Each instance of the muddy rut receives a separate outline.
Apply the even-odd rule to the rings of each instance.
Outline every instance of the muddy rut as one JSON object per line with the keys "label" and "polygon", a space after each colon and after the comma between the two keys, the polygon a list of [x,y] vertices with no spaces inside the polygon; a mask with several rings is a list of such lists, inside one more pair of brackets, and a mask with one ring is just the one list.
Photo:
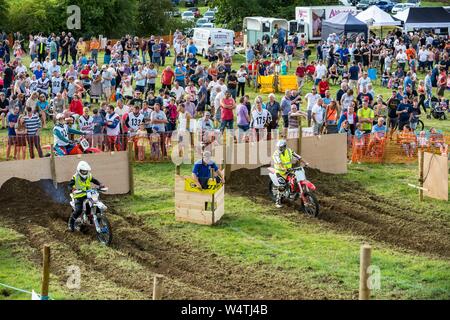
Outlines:
{"label": "muddy rut", "polygon": [[[321,208],[321,213],[318,222],[334,230],[347,232],[385,243],[394,247],[407,249],[422,253],[446,258],[450,258],[450,223],[442,219],[436,218],[410,208],[403,207],[395,202],[372,194],[366,191],[363,186],[357,183],[346,181],[334,175],[323,174],[315,170],[308,170],[307,176],[317,187],[317,194]],[[268,194],[268,177],[260,175],[260,170],[247,170],[243,169],[232,173],[231,182],[228,186],[228,191],[249,197],[259,202],[270,204]],[[293,209],[288,207],[278,213],[284,214],[290,219],[300,222],[306,219],[301,215],[286,214]]]}
{"label": "muddy rut", "polygon": [[67,197],[63,189],[53,190],[50,181],[32,183],[17,179],[13,179],[4,184],[0,191],[0,203],[4,204],[0,213],[0,222],[25,236],[24,242],[34,250],[31,259],[39,266],[40,261],[40,251],[44,243],[52,246],[52,266],[51,273],[64,285],[68,279],[67,266],[74,265],[80,268],[82,279],[81,291],[93,299],[150,299],[152,294],[153,276],[156,272],[165,276],[163,299],[294,299],[323,298],[354,298],[357,292],[350,292],[345,297],[316,288],[304,287],[300,279],[296,279],[282,271],[274,272],[263,267],[247,267],[217,256],[212,253],[188,246],[188,240],[183,245],[168,238],[160,231],[147,226],[140,217],[111,210],[110,218],[113,228],[114,238],[111,250],[100,246],[96,241],[93,232],[85,235],[79,233],[71,234],[66,229],[70,210],[64,202]]}

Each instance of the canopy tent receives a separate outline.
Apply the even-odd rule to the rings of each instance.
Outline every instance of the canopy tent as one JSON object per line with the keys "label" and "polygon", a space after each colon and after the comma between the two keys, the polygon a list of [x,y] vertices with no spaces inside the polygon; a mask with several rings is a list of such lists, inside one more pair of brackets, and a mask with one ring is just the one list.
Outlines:
{"label": "canopy tent", "polygon": [[394,18],[395,18],[403,22],[405,22],[407,20],[409,13],[410,8],[408,8],[404,10],[399,12],[395,15],[394,14]]}
{"label": "canopy tent", "polygon": [[322,28],[322,39],[326,40],[330,34],[335,33],[339,36],[347,35],[347,38],[351,38],[355,35],[364,34],[365,39],[369,38],[368,37],[368,28],[367,24],[359,20],[349,12],[345,12],[337,15],[333,17],[328,20],[323,21]]}
{"label": "canopy tent", "polygon": [[406,31],[412,30],[416,28],[418,29],[441,28],[450,28],[450,13],[442,7],[413,7],[408,10],[406,19],[404,20],[405,26]]}
{"label": "canopy tent", "polygon": [[373,5],[356,15],[356,18],[366,23],[370,26],[378,27],[385,26],[394,26],[401,25],[401,22],[393,19],[391,15],[382,10],[378,6]]}

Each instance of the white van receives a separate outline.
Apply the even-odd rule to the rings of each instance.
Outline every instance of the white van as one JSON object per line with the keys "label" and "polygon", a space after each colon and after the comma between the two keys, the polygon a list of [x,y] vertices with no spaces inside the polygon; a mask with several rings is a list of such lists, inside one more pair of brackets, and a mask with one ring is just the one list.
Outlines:
{"label": "white van", "polygon": [[193,41],[198,50],[198,54],[200,54],[206,58],[208,49],[213,43],[216,50],[222,52],[228,43],[234,49],[234,38],[235,34],[232,30],[217,28],[194,28]]}

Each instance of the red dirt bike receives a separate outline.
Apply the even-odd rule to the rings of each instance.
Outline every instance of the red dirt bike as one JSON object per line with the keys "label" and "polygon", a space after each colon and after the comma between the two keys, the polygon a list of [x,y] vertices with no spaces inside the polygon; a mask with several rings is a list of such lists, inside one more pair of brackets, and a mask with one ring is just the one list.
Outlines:
{"label": "red dirt bike", "polygon": [[[90,147],[89,141],[85,138],[83,137],[74,141],[74,147],[69,151],[65,148],[61,147],[59,148],[63,151],[64,155],[69,155],[90,154],[95,154],[103,152],[100,149],[96,148]],[[49,151],[51,150],[51,146],[44,146],[43,149],[48,149]],[[54,150],[55,156],[61,156],[61,154],[60,154],[55,151]],[[49,157],[50,153],[48,153]]]}
{"label": "red dirt bike", "polygon": [[[288,170],[285,189],[280,189],[280,183],[277,175],[275,169],[269,168],[270,183],[269,184],[269,193],[272,200],[276,202],[278,194],[281,193],[281,200],[283,201],[288,200],[294,204],[299,211],[304,212],[307,216],[316,217],[319,215],[319,203],[314,193],[316,189],[315,185],[308,181],[306,177],[305,171],[303,166],[299,166]],[[298,205],[295,205],[298,201]]]}

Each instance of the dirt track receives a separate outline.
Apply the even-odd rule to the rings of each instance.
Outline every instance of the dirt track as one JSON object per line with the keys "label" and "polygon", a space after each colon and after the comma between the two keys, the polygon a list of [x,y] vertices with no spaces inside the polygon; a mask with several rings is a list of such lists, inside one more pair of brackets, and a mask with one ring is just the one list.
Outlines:
{"label": "dirt track", "polygon": [[[339,296],[339,292],[308,287],[284,270],[270,270],[264,266],[246,267],[209,252],[183,244],[166,236],[163,230],[151,229],[139,216],[117,212],[111,208],[110,216],[114,232],[112,250],[100,249],[93,234],[71,234],[65,229],[70,212],[66,201],[67,197],[62,188],[55,192],[49,181],[34,183],[13,179],[4,184],[0,191],[0,202],[2,206],[0,213],[0,223],[9,227],[24,235],[26,239],[24,245],[32,247],[34,263],[39,266],[42,244],[52,245],[52,272],[64,286],[67,276],[67,266],[75,265],[80,267],[82,274],[82,290],[92,299],[114,298],[119,299],[148,299],[152,296],[153,274],[158,273],[165,275],[164,299],[313,299],[355,298],[357,292],[350,292],[345,296]],[[422,215],[381,198],[368,195],[360,185],[314,171],[308,171],[308,177],[318,186],[318,195],[321,206],[321,218],[316,222],[330,229],[358,235],[386,243],[394,247],[446,258],[450,258],[450,226],[442,221],[429,219],[429,215]],[[227,185],[228,192],[243,195],[265,205],[271,205],[267,195],[267,177],[262,177],[259,170],[249,171],[233,172],[231,183]],[[273,214],[280,214],[301,224],[306,218],[299,214],[293,214],[291,209],[287,208],[283,211],[274,210]],[[51,198],[45,190],[52,193]]]}
{"label": "dirt track", "polygon": [[[83,235],[78,233],[72,234],[67,231],[66,222],[71,210],[65,205],[51,200],[44,190],[52,190],[51,182],[30,183],[22,180],[14,179],[4,184],[0,191],[0,203],[6,204],[0,213],[0,222],[26,236],[26,244],[33,248],[35,265],[40,264],[40,250],[43,244],[50,244],[52,248],[52,273],[58,277],[63,285],[67,279],[67,266],[75,265],[80,267],[82,275],[82,290],[89,293],[91,298],[148,299],[152,296],[153,274],[158,273],[165,275],[164,299],[271,299],[354,298],[355,292],[345,297],[334,296],[329,292],[304,287],[300,281],[289,276],[282,271],[276,272],[262,268],[247,268],[210,253],[176,243],[164,236],[163,232],[147,227],[139,217],[113,212],[110,216],[114,231],[113,250],[105,250],[100,253],[91,251],[98,247],[93,234]],[[60,189],[54,199],[62,202],[65,193]],[[25,197],[17,197],[18,193]]]}
{"label": "dirt track", "polygon": [[[327,228],[348,232],[386,243],[397,248],[409,249],[430,255],[435,255],[446,258],[450,258],[450,226],[448,222],[437,219],[430,219],[430,215],[425,215],[413,209],[401,207],[399,204],[366,192],[363,187],[357,183],[350,182],[333,175],[324,174],[314,170],[308,170],[307,176],[318,188],[317,193],[321,208],[320,220],[325,223]],[[231,182],[228,186],[228,191],[245,195],[259,202],[269,202],[268,191],[268,176],[261,176],[259,168],[256,170],[241,170],[234,172],[231,177]],[[300,221],[305,218],[300,215],[287,215],[291,219]]]}

